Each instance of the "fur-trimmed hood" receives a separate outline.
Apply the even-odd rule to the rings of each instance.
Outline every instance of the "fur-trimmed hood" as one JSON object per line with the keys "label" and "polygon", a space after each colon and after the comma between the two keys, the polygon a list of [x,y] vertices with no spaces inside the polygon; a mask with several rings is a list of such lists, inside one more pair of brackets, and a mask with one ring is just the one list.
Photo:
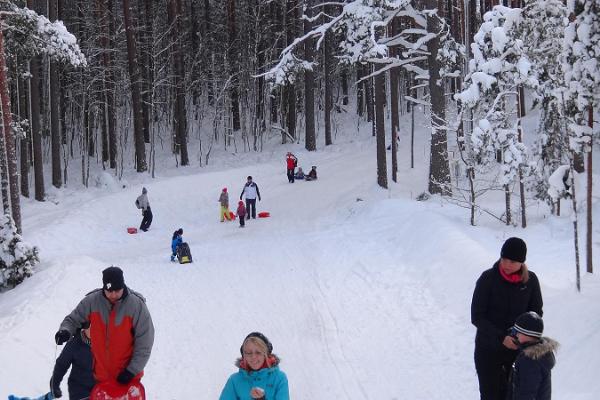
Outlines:
{"label": "fur-trimmed hood", "polygon": [[[280,362],[280,358],[276,355],[272,353],[269,357],[270,367],[274,367],[279,366]],[[243,358],[239,357],[241,358],[236,359],[235,366],[242,369],[246,369],[242,364]]]}
{"label": "fur-trimmed hood", "polygon": [[559,346],[558,342],[550,338],[546,337],[542,337],[540,342],[527,346],[523,348],[523,353],[525,356],[534,360],[539,360],[548,354],[553,353],[557,350]]}

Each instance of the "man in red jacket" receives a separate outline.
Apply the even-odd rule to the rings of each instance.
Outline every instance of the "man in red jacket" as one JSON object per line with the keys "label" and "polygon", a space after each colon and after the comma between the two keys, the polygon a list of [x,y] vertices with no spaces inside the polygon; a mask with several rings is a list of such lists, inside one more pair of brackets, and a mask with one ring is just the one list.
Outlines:
{"label": "man in red jacket", "polygon": [[290,152],[288,152],[286,156],[287,174],[288,179],[289,183],[294,183],[295,168],[297,165],[297,158]]}
{"label": "man in red jacket", "polygon": [[121,385],[126,385],[133,381],[139,381],[143,375],[143,370],[149,359],[154,341],[154,329],[151,317],[142,295],[128,288],[124,283],[123,272],[119,267],[111,266],[103,271],[103,287],[88,293],[72,312],[63,320],[58,331],[55,336],[56,343],[60,345],[66,342],[85,321],[91,321],[90,337],[92,354],[94,361],[94,377],[98,383],[117,380]]}

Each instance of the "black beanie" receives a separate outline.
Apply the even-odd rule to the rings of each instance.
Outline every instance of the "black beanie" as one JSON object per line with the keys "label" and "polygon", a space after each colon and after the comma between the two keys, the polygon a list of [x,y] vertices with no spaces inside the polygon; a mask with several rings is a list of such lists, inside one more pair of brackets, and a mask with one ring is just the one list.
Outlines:
{"label": "black beanie", "polygon": [[538,338],[542,336],[544,325],[542,318],[536,313],[532,311],[521,314],[517,319],[513,327],[516,331],[525,335]]}
{"label": "black beanie", "polygon": [[515,261],[523,263],[526,259],[527,249],[525,242],[521,239],[516,237],[512,237],[507,239],[503,245],[501,251],[501,258],[506,258]]}
{"label": "black beanie", "polygon": [[103,289],[110,291],[114,291],[122,289],[125,287],[124,281],[123,272],[119,267],[112,266],[107,268],[103,271]]}
{"label": "black beanie", "polygon": [[257,338],[264,342],[267,347],[267,355],[271,355],[271,354],[273,350],[273,346],[266,336],[259,332],[253,332],[249,334],[248,334],[244,340],[241,347],[240,348],[240,352],[243,356],[243,345],[246,341],[248,338],[253,337]]}

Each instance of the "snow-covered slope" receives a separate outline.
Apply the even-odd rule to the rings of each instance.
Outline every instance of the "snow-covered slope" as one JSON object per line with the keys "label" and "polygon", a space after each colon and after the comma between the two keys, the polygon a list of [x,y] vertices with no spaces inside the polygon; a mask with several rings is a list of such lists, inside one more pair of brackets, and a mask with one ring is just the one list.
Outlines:
{"label": "snow-covered slope", "polygon": [[[392,399],[453,400],[478,398],[477,381],[472,360],[474,329],[470,323],[470,301],[476,278],[497,259],[503,239],[517,234],[529,243],[528,265],[540,277],[545,303],[546,333],[562,343],[553,377],[554,399],[591,400],[599,398],[600,383],[595,376],[600,368],[600,282],[596,276],[584,275],[582,295],[575,292],[571,225],[568,217],[535,219],[527,230],[509,228],[489,221],[480,227],[469,227],[467,211],[434,198],[424,203],[413,200],[422,188],[423,176],[401,167],[400,182],[386,192],[375,186],[374,144],[371,139],[310,154],[299,151],[300,166],[318,165],[319,181],[287,183],[282,156],[243,167],[145,181],[155,219],[148,233],[127,235],[126,226],[138,226],[141,218],[133,203],[142,186],[62,192],[58,203],[24,204],[26,240],[40,247],[42,262],[36,274],[14,290],[0,294],[0,399],[11,393],[33,395],[46,392],[57,350],[52,338],[62,319],[88,291],[101,285],[101,270],[112,264],[123,267],[127,284],[146,296],[157,332],[154,349],[143,380],[150,400],[216,399],[230,373],[244,335],[258,329],[270,338],[288,376],[292,399]],[[229,187],[231,203],[235,204],[247,175],[253,175],[263,197],[257,209],[271,212],[272,218],[249,221],[243,230],[236,223],[219,223],[217,199],[222,187]],[[181,226],[190,245],[195,262],[185,266],[169,262],[171,233]]]}

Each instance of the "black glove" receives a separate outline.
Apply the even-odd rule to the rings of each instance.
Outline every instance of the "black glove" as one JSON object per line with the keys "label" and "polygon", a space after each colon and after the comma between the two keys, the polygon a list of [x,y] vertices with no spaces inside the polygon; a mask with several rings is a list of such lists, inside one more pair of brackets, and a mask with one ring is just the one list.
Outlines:
{"label": "black glove", "polygon": [[125,369],[118,375],[117,380],[119,383],[124,385],[129,384],[129,383],[135,376],[135,375],[126,369]]}
{"label": "black glove", "polygon": [[55,335],[55,341],[57,345],[61,345],[66,342],[71,338],[71,333],[66,330],[59,330]]}
{"label": "black glove", "polygon": [[60,388],[60,386],[55,386],[54,383],[54,377],[52,377],[50,381],[50,389],[52,394],[55,399],[62,397],[62,392]]}

